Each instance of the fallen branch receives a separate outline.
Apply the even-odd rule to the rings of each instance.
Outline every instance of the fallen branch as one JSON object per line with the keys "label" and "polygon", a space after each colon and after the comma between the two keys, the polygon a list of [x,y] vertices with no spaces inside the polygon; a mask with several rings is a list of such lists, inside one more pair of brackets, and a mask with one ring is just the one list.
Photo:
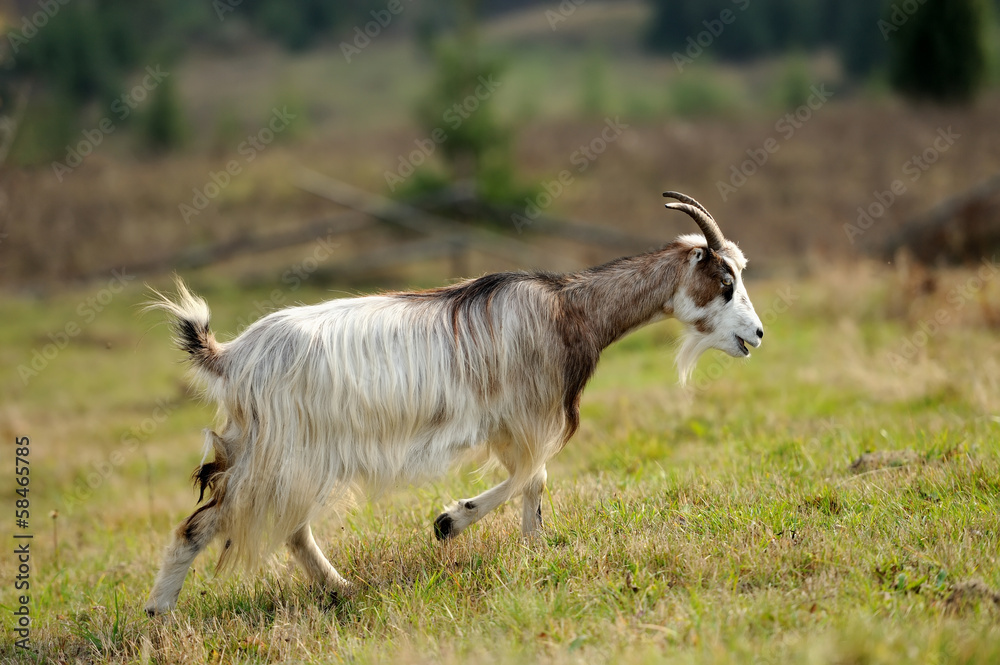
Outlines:
{"label": "fallen branch", "polygon": [[[298,229],[261,236],[245,235],[203,247],[185,250],[166,256],[126,266],[128,274],[143,275],[154,274],[177,270],[191,270],[242,255],[271,251],[348,233],[370,227],[372,223],[359,213],[347,212],[332,218],[317,221]],[[106,276],[111,269],[106,269],[85,274],[81,279],[90,280]]]}
{"label": "fallen branch", "polygon": [[980,256],[984,245],[991,243],[991,239],[1000,238],[1000,222],[992,230],[983,224],[986,210],[990,207],[989,200],[1000,192],[1000,173],[978,183],[966,191],[941,201],[930,210],[906,223],[881,245],[880,253],[889,260],[902,248],[909,249],[917,260],[927,263],[932,263],[942,258],[957,261]]}
{"label": "fallen branch", "polygon": [[449,244],[460,240],[464,245],[486,254],[498,257],[518,265],[530,263],[526,259],[531,256],[532,263],[540,264],[544,262],[538,248],[508,237],[489,229],[462,224],[433,214],[407,204],[374,194],[365,192],[348,184],[306,168],[300,167],[294,181],[297,187],[337,204],[371,216],[389,224],[430,236],[449,236]]}

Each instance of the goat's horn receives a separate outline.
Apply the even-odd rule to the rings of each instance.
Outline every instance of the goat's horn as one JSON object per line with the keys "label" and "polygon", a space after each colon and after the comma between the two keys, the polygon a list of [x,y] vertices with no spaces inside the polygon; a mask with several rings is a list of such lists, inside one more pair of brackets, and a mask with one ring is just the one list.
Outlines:
{"label": "goat's horn", "polygon": [[692,197],[686,195],[682,193],[674,191],[668,191],[663,193],[663,196],[667,198],[673,198],[677,200],[694,206],[704,212],[708,217],[714,221],[714,218],[711,214],[705,207]]}
{"label": "goat's horn", "polygon": [[718,251],[722,248],[724,237],[719,227],[712,216],[702,205],[692,198],[680,193],[671,191],[664,192],[664,196],[682,201],[682,203],[671,203],[665,204],[665,208],[679,210],[684,212],[693,218],[704,234],[709,248]]}

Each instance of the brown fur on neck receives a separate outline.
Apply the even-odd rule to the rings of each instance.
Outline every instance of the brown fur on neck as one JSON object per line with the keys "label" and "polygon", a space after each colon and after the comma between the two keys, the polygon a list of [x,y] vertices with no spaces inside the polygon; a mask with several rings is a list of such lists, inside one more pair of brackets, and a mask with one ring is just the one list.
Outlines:
{"label": "brown fur on neck", "polygon": [[[682,274],[687,270],[689,253],[695,246],[683,240],[678,240],[657,251],[618,259],[605,264],[566,276],[555,290],[558,303],[557,330],[565,346],[563,407],[567,418],[566,441],[574,434],[579,425],[579,404],[582,391],[596,369],[601,352],[610,344],[661,315],[671,315],[670,302],[680,284]],[[715,276],[719,270],[731,270],[717,253],[706,249],[710,254],[698,266],[697,272],[704,277],[697,282],[706,297],[713,281],[719,289],[719,283]]]}

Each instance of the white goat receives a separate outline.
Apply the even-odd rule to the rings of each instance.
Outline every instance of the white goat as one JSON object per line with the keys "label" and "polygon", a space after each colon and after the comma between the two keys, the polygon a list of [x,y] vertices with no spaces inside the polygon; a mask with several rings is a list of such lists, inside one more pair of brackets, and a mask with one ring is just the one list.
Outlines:
{"label": "white goat", "polygon": [[219,568],[237,558],[251,567],[283,541],[312,578],[338,593],[352,587],[329,563],[314,540],[309,524],[319,510],[356,485],[379,490],[440,474],[463,452],[482,447],[510,473],[508,478],[483,494],[454,503],[434,520],[436,538],[452,538],[513,496],[523,496],[522,532],[531,535],[541,524],[541,496],[546,480],[546,461],[561,449],[578,428],[580,396],[605,346],[649,322],[673,315],[691,328],[676,358],[683,382],[700,354],[712,346],[735,356],[748,356],[764,334],[740,276],[746,262],[738,246],[724,238],[713,218],[699,203],[681,193],[666,192],[680,202],[665,205],[693,216],[705,235],[685,235],[657,251],[624,258],[574,274],[516,273],[492,274],[429,291],[385,294],[290,308],[264,316],[233,341],[219,344],[209,330],[209,308],[179,281],[175,302],[159,295],[151,307],[166,310],[174,317],[177,337],[220,410],[220,427],[207,435],[215,457],[195,470],[195,481],[211,498],[178,526],[146,606],[151,615],[173,609],[192,559],[218,535],[226,537]]}

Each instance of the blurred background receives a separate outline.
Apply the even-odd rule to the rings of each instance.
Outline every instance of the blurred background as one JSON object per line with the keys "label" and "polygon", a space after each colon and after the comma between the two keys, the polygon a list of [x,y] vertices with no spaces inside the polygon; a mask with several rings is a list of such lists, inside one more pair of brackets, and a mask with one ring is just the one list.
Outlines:
{"label": "blurred background", "polygon": [[13,292],[38,293],[108,276],[115,267],[143,279],[201,269],[238,281],[312,280],[314,284],[419,285],[499,269],[526,267],[567,270],[655,246],[694,228],[689,219],[664,213],[660,193],[667,188],[689,193],[704,203],[746,252],[756,275],[820,273],[829,262],[894,262],[905,256],[927,266],[976,262],[997,245],[1000,159],[1000,35],[997,0],[659,0],[465,1],[357,0],[346,2],[255,0],[35,0],[0,4],[3,41],[0,93],[0,285]]}
{"label": "blurred background", "polygon": [[[0,438],[31,437],[31,509],[40,661],[136,662],[149,657],[141,605],[169,531],[197,502],[186,478],[202,458],[200,433],[214,413],[185,376],[162,316],[140,314],[147,283],[169,292],[176,271],[211,305],[213,329],[224,342],[273,309],[353,294],[435,286],[496,270],[570,271],[660,246],[697,228],[688,216],[663,209],[662,191],[679,190],[701,201],[751,260],[745,277],[767,341],[747,364],[715,351],[705,354],[686,389],[677,385],[672,349],[683,332],[675,320],[641,330],[609,348],[583,399],[581,430],[550,467],[555,499],[551,570],[562,569],[563,544],[577,540],[574,514],[620,523],[599,507],[613,493],[680,536],[648,549],[658,530],[607,541],[644,552],[595,569],[596,591],[552,609],[527,581],[524,616],[546,617],[522,631],[497,610],[425,634],[445,645],[502,626],[503,635],[558,635],[573,649],[578,636],[622,634],[621,609],[653,597],[620,580],[619,570],[634,570],[637,582],[677,569],[682,599],[642,618],[688,631],[675,614],[702,626],[702,600],[684,595],[685,586],[705,589],[720,626],[745,625],[756,653],[769,652],[792,632],[839,615],[830,644],[861,645],[844,662],[945,649],[941,626],[995,648],[995,614],[969,612],[980,624],[945,623],[916,580],[983,578],[991,590],[1000,587],[995,557],[1000,375],[1000,0],[497,0],[426,2],[415,0],[0,0],[0,369]],[[360,509],[346,519],[346,538],[320,540],[355,571],[387,571],[375,590],[439,565],[427,528],[441,504],[486,489],[483,475],[466,475],[391,498],[393,510]],[[202,617],[153,635],[155,662],[214,662],[216,652],[247,654],[259,623],[278,626],[269,592],[235,613],[205,560],[182,598],[206,598]],[[336,643],[396,644],[396,602],[380,595]],[[810,609],[801,592],[813,578],[830,583]],[[703,641],[705,654],[731,648],[727,632]],[[468,541],[475,552],[503,529],[483,528]],[[301,630],[320,646],[330,639],[321,621]],[[296,641],[282,637],[284,659],[303,658]],[[14,579],[14,557],[0,557],[0,579]],[[429,617],[427,595],[417,592],[413,613]],[[0,587],[0,606],[14,607],[14,587]],[[490,580],[459,595],[488,597]],[[513,507],[502,518],[509,534],[517,529]],[[189,624],[205,635],[203,651],[189,636]],[[576,615],[600,618],[600,627],[583,628]],[[891,473],[868,476],[871,458]],[[343,525],[330,521],[316,531],[339,534]],[[383,566],[385,552],[412,562]],[[612,586],[632,600],[607,602]],[[369,614],[392,627],[366,628]],[[218,613],[248,617],[219,625]]]}

